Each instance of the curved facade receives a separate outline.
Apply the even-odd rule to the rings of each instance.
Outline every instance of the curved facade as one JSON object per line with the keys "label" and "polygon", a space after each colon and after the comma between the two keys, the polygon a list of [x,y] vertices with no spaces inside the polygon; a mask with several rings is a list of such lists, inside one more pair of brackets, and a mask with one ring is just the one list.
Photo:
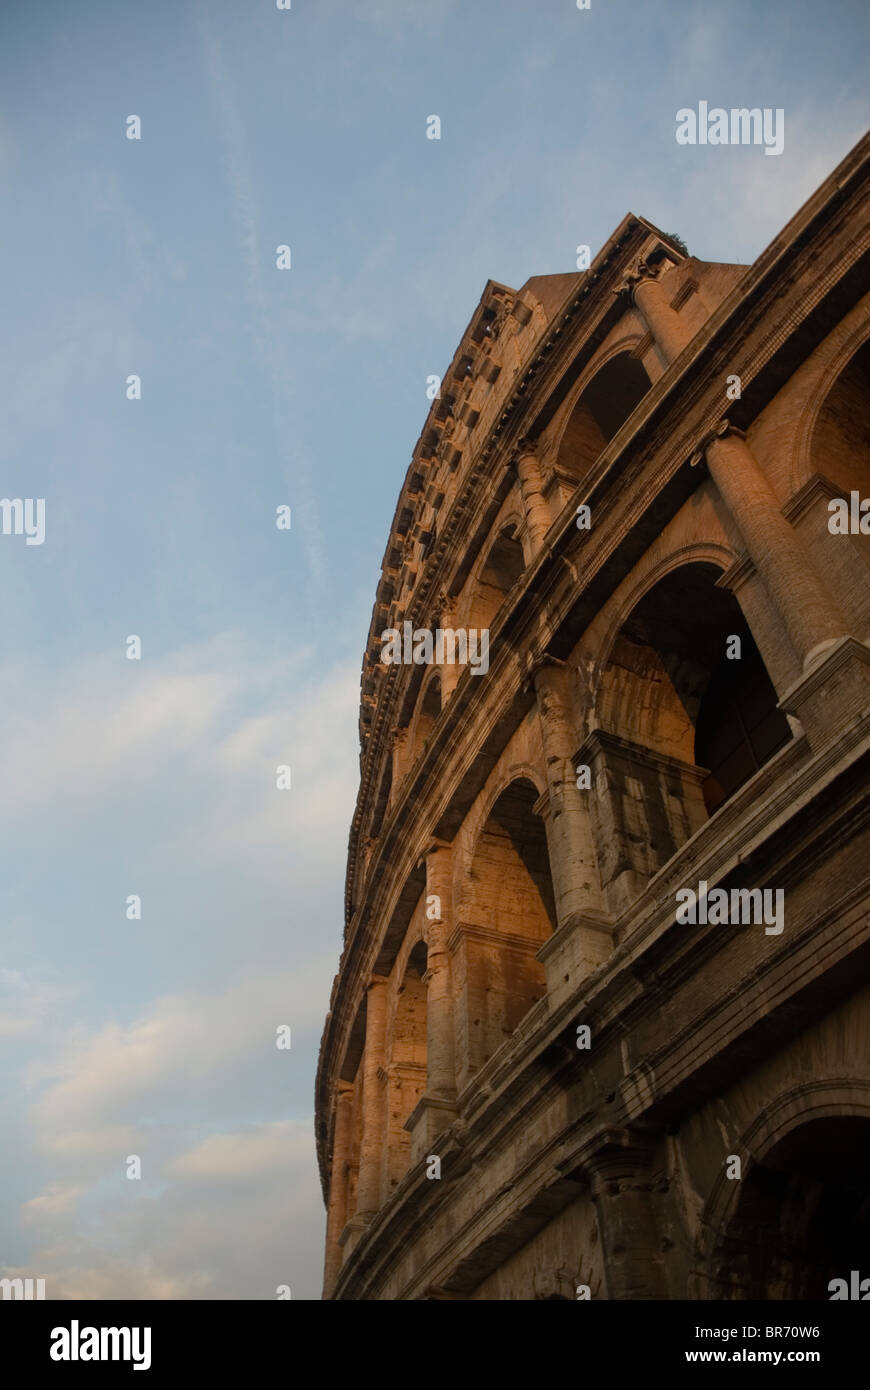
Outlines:
{"label": "curved facade", "polygon": [[[870,331],[870,140],[862,141],[752,267],[703,263],[643,219],[629,214],[585,273],[532,278],[519,292],[489,282],[428,415],[395,510],[361,675],[361,786],[350,837],[344,948],[325,1026],[317,1082],[317,1143],[328,1222],[324,1296],[339,1299],[826,1298],[829,1280],[870,1268],[870,989],[865,972],[870,934],[870,500]],[[420,660],[383,660],[387,631],[413,639]],[[476,663],[444,659],[460,633],[478,639]]]}

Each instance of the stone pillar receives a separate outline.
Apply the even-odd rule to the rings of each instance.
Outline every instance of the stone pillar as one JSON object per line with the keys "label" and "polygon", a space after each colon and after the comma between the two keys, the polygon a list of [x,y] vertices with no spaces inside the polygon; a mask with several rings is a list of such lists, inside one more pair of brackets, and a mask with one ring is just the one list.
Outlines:
{"label": "stone pillar", "polygon": [[832,596],[813,567],[792,526],[783,515],[772,488],[746,442],[742,432],[724,421],[716,437],[706,443],[706,457],[709,471],[744,540],[748,552],[784,622],[793,647],[805,671],[846,632],[845,623]]}
{"label": "stone pillar", "polygon": [[392,762],[391,783],[389,802],[391,806],[397,798],[407,769],[409,727],[397,727],[390,732]]}
{"label": "stone pillar", "polygon": [[[451,698],[464,668],[457,662],[450,663],[445,661],[438,667],[441,684],[441,704],[443,709]],[[453,600],[443,593],[438,597],[438,625],[443,630],[455,630],[456,615]]]}
{"label": "stone pillar", "polygon": [[662,284],[645,265],[641,265],[638,272],[627,279],[625,288],[629,290],[634,303],[644,319],[667,364],[679,356],[694,334],[677,311],[672,308]]}
{"label": "stone pillar", "polygon": [[370,1217],[376,1213],[381,1203],[382,1148],[384,1137],[384,1092],[377,1072],[383,1067],[388,983],[384,977],[373,977],[367,991],[366,1033],[363,1061],[362,1129],[357,1194],[357,1215]]}
{"label": "stone pillar", "polygon": [[[806,551],[801,548],[796,533],[783,515],[773,490],[746,443],[742,432],[724,420],[716,435],[704,444],[710,474],[740,531],[750,557],[782,617],[793,646],[805,671],[825,649],[832,646],[846,631],[843,619],[820,577],[814,571]],[[668,302],[662,286],[643,262],[624,283],[668,362],[673,361],[687,345],[693,335]]]}
{"label": "stone pillar", "polygon": [[427,1016],[427,1095],[451,1100],[456,1095],[454,1026],[452,984],[448,940],[452,930],[452,853],[450,844],[439,843],[432,846],[426,854]]}
{"label": "stone pillar", "polygon": [[[568,686],[569,672],[565,664],[547,656],[532,672],[543,744],[547,785],[544,813],[559,935],[571,934],[571,988],[604,961],[613,949],[608,920],[604,911],[588,799],[595,792],[578,789],[573,760],[578,741]],[[552,948],[548,941],[540,957],[547,971],[549,991],[554,998],[563,992],[559,987],[565,981],[562,954],[551,971]]]}
{"label": "stone pillar", "polygon": [[454,973],[448,942],[453,930],[452,847],[445,842],[434,842],[426,853],[426,912],[427,968],[425,979],[427,990],[427,1077],[426,1090],[405,1125],[411,1136],[411,1160],[414,1165],[431,1152],[437,1137],[456,1117],[457,1074],[456,1069],[456,1044],[453,991]]}
{"label": "stone pillar", "polygon": [[347,1171],[351,1155],[351,1129],[353,1094],[353,1084],[340,1081],[338,1087],[333,1137],[329,1203],[327,1219],[326,1250],[324,1274],[323,1296],[325,1300],[331,1296],[341,1268],[342,1254],[339,1238],[347,1220]]}
{"label": "stone pillar", "polygon": [[591,1191],[597,1213],[608,1298],[621,1301],[667,1299],[667,1293],[659,1239],[652,1202],[652,1185],[650,1169],[650,1150],[646,1144],[633,1142],[624,1131],[611,1136],[606,1144],[584,1165],[591,1176]]}
{"label": "stone pillar", "polygon": [[[782,511],[770,485],[739,431],[724,420],[714,436],[703,443],[709,471],[743,538],[750,557],[782,619],[803,670],[802,678],[781,696],[780,708],[800,721],[814,750],[833,740],[842,729],[866,718],[870,699],[870,648],[849,634],[844,617]],[[692,333],[668,303],[665,291],[643,262],[622,286],[633,298],[667,363],[673,361],[691,340]]]}
{"label": "stone pillar", "polygon": [[539,461],[532,447],[524,442],[520,447],[515,463],[526,524],[523,539],[524,558],[527,565],[542,550],[545,537],[552,524],[550,509],[543,492],[543,480]]}

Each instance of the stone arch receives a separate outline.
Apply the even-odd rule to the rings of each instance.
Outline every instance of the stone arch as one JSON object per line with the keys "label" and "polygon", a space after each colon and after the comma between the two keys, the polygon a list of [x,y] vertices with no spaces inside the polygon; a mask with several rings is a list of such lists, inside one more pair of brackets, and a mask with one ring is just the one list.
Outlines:
{"label": "stone arch", "polygon": [[538,798],[546,791],[546,780],[541,769],[527,762],[521,761],[511,761],[511,763],[489,787],[478,812],[478,824],[475,831],[475,844],[479,838],[482,826],[489,818],[498,802],[514,783],[527,782]]}
{"label": "stone arch", "polygon": [[[812,530],[819,561],[854,635],[866,639],[870,625],[870,467],[870,325],[865,325],[863,339],[836,375],[819,404],[808,443],[810,465],[816,480],[806,526]],[[836,523],[830,507],[840,512]],[[836,525],[836,534],[830,530],[830,524]]]}
{"label": "stone arch", "polygon": [[606,446],[633,412],[651,387],[652,382],[641,360],[626,343],[615,346],[609,354],[596,360],[594,366],[582,381],[564,418],[555,453],[555,469],[561,475],[579,480],[586,475]]}
{"label": "stone arch", "polygon": [[728,546],[717,542],[694,542],[672,550],[650,566],[642,565],[634,583],[626,591],[623,598],[602,635],[595,660],[591,667],[588,684],[589,704],[587,715],[587,728],[592,729],[600,723],[599,707],[603,699],[602,682],[620,632],[632,611],[659,582],[674,571],[695,564],[703,564],[724,573],[737,558],[736,552]]}
{"label": "stone arch", "polygon": [[440,672],[432,670],[423,680],[417,702],[413,723],[409,733],[410,755],[409,767],[413,765],[423,752],[442,709],[442,693]]}
{"label": "stone arch", "polygon": [[427,1049],[427,947],[421,936],[417,938],[411,949],[400,956],[391,1013],[391,1022],[385,1069],[387,1134],[384,1149],[385,1168],[383,1190],[387,1198],[398,1184],[411,1163],[411,1136],[404,1126],[426,1089]]}
{"label": "stone arch", "polygon": [[494,795],[477,835],[470,868],[463,890],[454,956],[454,991],[456,999],[458,1084],[461,1088],[509,1037],[527,1012],[545,993],[545,972],[535,955],[556,927],[555,904],[544,822],[535,809],[540,794],[534,782],[525,776],[513,778]]}
{"label": "stone arch", "polygon": [[[778,708],[776,693],[743,612],[732,592],[717,585],[721,564],[697,558],[679,565],[667,563],[630,597],[596,673],[595,727],[586,739],[578,760],[590,766],[597,794],[591,807],[603,887],[612,911],[621,911],[690,836],[792,736],[788,722]],[[740,639],[740,659],[729,659],[732,638]]]}
{"label": "stone arch", "polygon": [[823,346],[825,360],[817,369],[815,379],[807,392],[805,404],[798,417],[791,450],[791,492],[796,492],[817,472],[826,473],[836,484],[842,480],[820,465],[817,431],[824,414],[826,404],[848,376],[849,368],[870,345],[870,294],[846,318]]}
{"label": "stone arch", "polygon": [[500,513],[498,523],[494,530],[499,535],[506,533],[518,540],[525,525],[524,514],[517,500],[517,493],[509,494],[507,501],[509,509]]}
{"label": "stone arch", "polygon": [[488,629],[508,595],[524,571],[525,561],[521,542],[518,537],[519,526],[507,520],[498,530],[475,569],[467,589],[468,596],[464,608],[464,625],[469,628]]}
{"label": "stone arch", "polygon": [[870,1275],[870,1080],[843,1076],[815,1080],[781,1092],[742,1134],[733,1149],[744,1165],[740,1180],[726,1178],[724,1162],[702,1214],[697,1243],[698,1266],[689,1276],[688,1297],[723,1299],[827,1299],[830,1278],[848,1278],[852,1267]]}
{"label": "stone arch", "polygon": [[865,497],[870,496],[870,325],[863,341],[841,367],[819,404],[808,441],[810,466],[812,471],[830,479],[847,494],[852,489],[857,489]]}

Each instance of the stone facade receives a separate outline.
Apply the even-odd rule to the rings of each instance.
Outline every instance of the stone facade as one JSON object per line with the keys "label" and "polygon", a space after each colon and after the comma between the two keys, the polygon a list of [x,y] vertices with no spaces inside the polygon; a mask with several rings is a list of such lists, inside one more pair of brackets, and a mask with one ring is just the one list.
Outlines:
{"label": "stone facade", "polygon": [[[870,137],[857,146],[752,267],[702,263],[642,218],[627,215],[586,273],[533,278],[518,292],[490,281],[433,403],[398,501],[377,593],[361,681],[361,785],[350,837],[345,943],[324,1032],[317,1083],[317,1143],[328,1221],[324,1297],[340,1299],[576,1299],[826,1298],[829,1279],[870,1270],[870,881],[870,535],[831,532],[830,499],[870,498]],[[383,631],[488,629],[490,668],[382,662]],[[685,921],[677,906],[702,885],[748,905],[756,888],[782,897],[782,931],[768,918]]]}

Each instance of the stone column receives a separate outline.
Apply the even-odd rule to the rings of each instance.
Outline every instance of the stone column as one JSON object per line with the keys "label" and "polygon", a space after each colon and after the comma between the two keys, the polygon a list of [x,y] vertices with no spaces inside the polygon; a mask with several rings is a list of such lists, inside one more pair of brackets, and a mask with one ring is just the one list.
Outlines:
{"label": "stone column", "polygon": [[644,1143],[633,1143],[628,1135],[621,1132],[614,1135],[585,1165],[591,1176],[591,1191],[597,1213],[608,1298],[612,1300],[660,1300],[668,1297],[653,1207],[649,1149]]}
{"label": "stone column", "polygon": [[[773,490],[746,443],[742,432],[724,420],[716,436],[705,442],[706,461],[717,488],[738,527],[750,557],[782,617],[795,650],[805,670],[827,648],[845,634],[845,626],[833,600],[799,543],[796,533],[783,515]],[[668,362],[673,361],[691,340],[692,333],[669,304],[662,286],[643,262],[624,283]]]}
{"label": "stone column", "polygon": [[[445,661],[438,667],[441,685],[441,704],[443,709],[451,697],[462,673],[463,667],[457,662],[450,663]],[[446,593],[441,593],[437,601],[438,625],[443,630],[455,630],[455,623],[456,615],[453,601]]]}
{"label": "stone column", "polygon": [[671,307],[662,283],[643,264],[637,273],[629,277],[626,284],[634,303],[640,312],[668,364],[679,356],[694,335],[679,313]]}
{"label": "stone column", "polygon": [[391,807],[394,803],[400,790],[407,768],[409,728],[405,727],[395,727],[390,735],[392,763],[391,784],[389,802]]}
{"label": "stone column", "polygon": [[748,553],[783,620],[796,653],[805,672],[823,652],[847,632],[845,623],[832,596],[814,569],[791,524],[784,518],[775,494],[740,431],[724,420],[715,437],[706,442],[706,460],[712,477],[743,538]]}
{"label": "stone column", "polygon": [[427,1075],[426,1090],[405,1125],[411,1136],[411,1160],[414,1165],[431,1152],[438,1135],[456,1118],[457,1073],[454,1004],[454,971],[448,943],[453,931],[452,848],[447,842],[435,841],[425,853],[426,879],[425,929],[427,945]]}
{"label": "stone column", "polygon": [[607,958],[613,947],[603,903],[588,802],[592,790],[578,790],[573,758],[579,739],[573,723],[568,668],[555,658],[545,656],[532,672],[543,744],[548,791],[544,810],[558,927],[575,927],[577,937],[572,953],[576,963],[578,952],[583,974],[588,974]]}
{"label": "stone column", "polygon": [[[781,696],[780,708],[801,722],[813,748],[818,749],[837,736],[838,731],[866,716],[870,692],[870,648],[849,634],[845,619],[780,507],[773,491],[739,430],[723,420],[715,435],[702,444],[711,476],[740,531],[750,557],[782,619],[804,672],[800,680]],[[675,359],[690,340],[692,333],[668,303],[665,291],[643,262],[621,287],[630,293],[667,363]]]}
{"label": "stone column", "polygon": [[449,1100],[456,1096],[454,1022],[450,958],[447,944],[452,928],[452,852],[450,844],[439,843],[432,846],[426,855],[427,1011],[427,1095]]}
{"label": "stone column", "polygon": [[323,1294],[324,1299],[329,1298],[335,1286],[341,1266],[342,1254],[339,1238],[347,1220],[347,1171],[351,1154],[351,1127],[353,1096],[353,1084],[339,1081],[333,1137],[329,1205],[328,1209]]}
{"label": "stone column", "polygon": [[543,482],[540,464],[532,446],[523,441],[515,461],[515,467],[521,495],[526,525],[523,540],[524,557],[527,565],[543,548],[545,537],[552,524],[550,509],[543,492]]}
{"label": "stone column", "polygon": [[373,977],[367,991],[366,1033],[363,1063],[362,1129],[357,1194],[357,1215],[370,1217],[375,1214],[381,1203],[381,1190],[382,1149],[384,1137],[384,1094],[377,1072],[384,1064],[385,1031],[388,981],[381,977]]}

